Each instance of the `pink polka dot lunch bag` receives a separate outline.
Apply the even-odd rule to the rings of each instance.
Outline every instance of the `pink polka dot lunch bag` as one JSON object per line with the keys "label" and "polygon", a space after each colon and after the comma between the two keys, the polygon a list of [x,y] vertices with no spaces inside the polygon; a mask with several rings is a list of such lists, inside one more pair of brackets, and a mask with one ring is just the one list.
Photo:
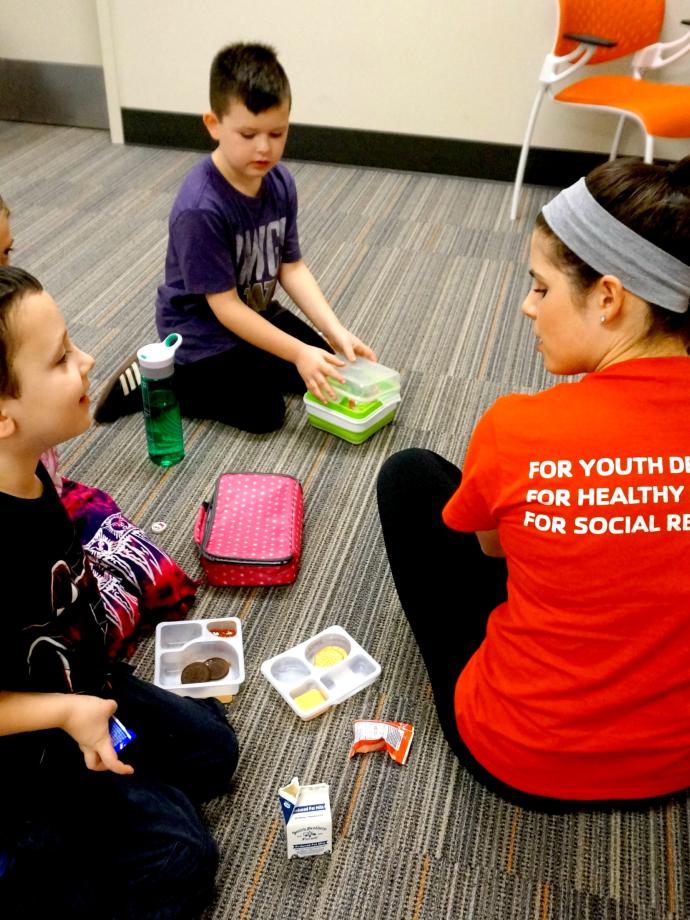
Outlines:
{"label": "pink polka dot lunch bag", "polygon": [[212,498],[201,505],[195,525],[194,538],[199,551],[201,565],[210,584],[233,586],[258,585],[284,585],[294,582],[299,571],[303,523],[303,494],[301,484],[295,477],[279,474],[241,473],[223,473],[217,478]]}

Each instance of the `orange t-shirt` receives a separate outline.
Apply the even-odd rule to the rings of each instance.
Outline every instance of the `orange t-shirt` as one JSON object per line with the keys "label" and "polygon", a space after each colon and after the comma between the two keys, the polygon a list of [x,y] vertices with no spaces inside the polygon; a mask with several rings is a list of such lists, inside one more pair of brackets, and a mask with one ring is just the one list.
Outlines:
{"label": "orange t-shirt", "polygon": [[478,423],[468,449],[461,485],[442,512],[445,524],[461,531],[498,530],[508,565],[508,598],[489,617],[486,638],[460,675],[455,688],[457,728],[470,751],[493,775],[514,787],[533,794],[572,799],[638,798],[657,795],[690,786],[690,358],[633,359],[534,395],[513,395],[500,398]]}

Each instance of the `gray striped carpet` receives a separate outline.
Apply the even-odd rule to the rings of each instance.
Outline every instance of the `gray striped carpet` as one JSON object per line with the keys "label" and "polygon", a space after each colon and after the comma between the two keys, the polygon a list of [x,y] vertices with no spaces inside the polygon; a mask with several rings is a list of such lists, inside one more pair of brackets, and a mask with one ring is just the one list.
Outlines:
{"label": "gray striped carpet", "polygon": [[[307,260],[343,320],[376,348],[382,362],[401,370],[404,396],[398,420],[358,447],[307,426],[301,401],[292,399],[283,431],[256,437],[207,422],[186,422],[187,459],[166,473],[147,461],[141,418],[94,428],[62,450],[65,473],[109,490],[144,528],[161,519],[169,525],[159,540],[192,574],[199,574],[191,537],[194,513],[218,472],[232,469],[285,472],[299,477],[305,487],[306,519],[303,567],[296,585],[280,589],[202,589],[194,616],[239,615],[243,620],[247,679],[228,710],[242,745],[241,763],[230,794],[205,808],[222,850],[217,899],[204,920],[375,917],[427,920],[438,918],[591,918],[683,918],[689,914],[688,805],[686,800],[641,812],[547,816],[520,810],[489,794],[461,769],[446,748],[435,717],[428,681],[389,577],[373,497],[376,472],[386,455],[407,445],[427,446],[461,462],[469,433],[479,413],[502,391],[540,387],[547,383],[518,305],[527,285],[525,258],[531,220],[550,190],[527,188],[522,222],[508,225],[509,187],[504,184],[361,169],[293,163],[300,195],[302,244]],[[167,215],[178,184],[198,155],[190,152],[113,146],[101,132],[7,123],[0,124],[0,191],[12,208],[16,263],[34,272],[62,305],[75,340],[98,359],[92,375],[94,393],[129,350],[154,338],[153,303],[164,260]],[[346,628],[383,666],[379,681],[311,723],[297,719],[259,672],[261,661],[336,622]],[[333,855],[288,862],[276,791],[295,774],[304,782],[328,782],[334,821]],[[352,718],[376,716],[412,722],[417,730],[408,765],[400,768],[380,752],[348,761]],[[153,640],[143,643],[134,659],[140,676],[153,677]]]}

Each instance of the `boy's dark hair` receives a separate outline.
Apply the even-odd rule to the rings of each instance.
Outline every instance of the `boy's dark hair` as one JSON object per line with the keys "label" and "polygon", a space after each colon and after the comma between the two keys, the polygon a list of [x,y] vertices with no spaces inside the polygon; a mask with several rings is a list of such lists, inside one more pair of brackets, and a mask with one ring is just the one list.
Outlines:
{"label": "boy's dark hair", "polygon": [[[595,168],[586,177],[587,188],[599,204],[620,221],[638,234],[686,264],[690,264],[690,155],[669,167],[627,159],[610,161]],[[535,225],[550,240],[553,263],[568,275],[577,292],[585,295],[602,275],[582,260],[554,234],[540,212]],[[690,312],[676,313],[650,303],[650,323],[646,335],[680,335],[690,349]]]}
{"label": "boy's dark hair", "polygon": [[39,281],[33,276],[20,268],[12,267],[0,267],[0,395],[15,397],[19,396],[19,387],[17,378],[12,368],[12,355],[15,344],[11,329],[11,319],[14,307],[27,295],[41,292],[43,288]]}
{"label": "boy's dark hair", "polygon": [[220,50],[213,60],[210,75],[210,106],[217,118],[221,119],[227,112],[233,98],[239,100],[252,114],[258,114],[279,105],[291,96],[288,78],[272,47],[260,44],[235,43]]}

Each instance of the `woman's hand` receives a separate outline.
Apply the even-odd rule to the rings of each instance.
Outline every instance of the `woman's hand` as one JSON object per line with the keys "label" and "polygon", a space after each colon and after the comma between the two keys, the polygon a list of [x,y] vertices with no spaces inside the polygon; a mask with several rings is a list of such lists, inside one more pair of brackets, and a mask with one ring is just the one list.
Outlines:
{"label": "woman's hand", "polygon": [[72,694],[65,700],[67,711],[62,726],[63,730],[75,740],[83,754],[87,768],[96,771],[110,771],[118,774],[127,775],[134,772],[132,767],[120,761],[113,747],[109,732],[109,719],[116,711],[117,705],[114,701],[91,696]]}

